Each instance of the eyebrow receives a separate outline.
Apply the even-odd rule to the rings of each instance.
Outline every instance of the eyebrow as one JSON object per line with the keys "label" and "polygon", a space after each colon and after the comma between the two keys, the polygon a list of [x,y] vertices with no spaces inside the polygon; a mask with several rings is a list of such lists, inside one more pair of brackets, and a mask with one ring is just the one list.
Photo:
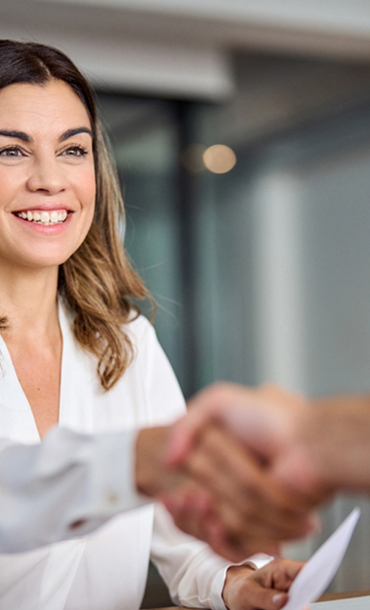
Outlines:
{"label": "eyebrow", "polygon": [[[0,136],[10,137],[18,139],[28,143],[33,142],[33,138],[24,132],[20,131],[12,130],[0,130]],[[92,137],[94,137],[90,128],[84,127],[77,127],[79,128],[70,129],[64,132],[59,138],[59,142],[63,142],[67,140],[72,137],[81,133],[86,133]]]}
{"label": "eyebrow", "polygon": [[82,133],[86,133],[92,137],[93,137],[92,130],[86,127],[77,127],[79,128],[70,129],[65,132],[60,136],[59,141],[62,142],[78,134]]}
{"label": "eyebrow", "polygon": [[8,137],[11,137],[19,139],[26,142],[30,142],[33,140],[30,136],[23,132],[11,130],[12,131],[6,130],[0,130],[0,135]]}

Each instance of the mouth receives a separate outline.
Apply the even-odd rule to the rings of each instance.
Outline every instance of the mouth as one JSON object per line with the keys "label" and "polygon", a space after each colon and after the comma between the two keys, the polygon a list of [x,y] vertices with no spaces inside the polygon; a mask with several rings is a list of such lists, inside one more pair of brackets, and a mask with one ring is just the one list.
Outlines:
{"label": "mouth", "polygon": [[18,212],[14,212],[14,215],[23,220],[31,223],[38,224],[46,226],[61,224],[65,222],[68,216],[68,212],[64,209],[59,210],[54,210],[50,211],[42,210],[25,210]]}

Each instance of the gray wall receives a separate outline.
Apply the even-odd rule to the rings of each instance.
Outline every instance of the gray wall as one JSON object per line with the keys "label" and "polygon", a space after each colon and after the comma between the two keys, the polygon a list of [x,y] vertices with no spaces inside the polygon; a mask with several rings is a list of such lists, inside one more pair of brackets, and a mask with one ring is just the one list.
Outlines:
{"label": "gray wall", "polygon": [[[311,396],[348,392],[370,392],[370,115],[361,107],[355,114],[345,113],[334,122],[321,122],[307,130],[297,128],[294,133],[276,138],[261,149],[250,149],[245,157],[241,153],[238,174],[224,189],[218,189],[216,212],[218,258],[218,324],[221,330],[217,337],[219,354],[217,376],[244,381],[262,382],[268,379],[281,383],[294,391],[301,391]],[[346,516],[354,505],[360,504],[363,514],[350,548],[331,589],[336,590],[366,589],[369,585],[370,567],[370,504],[367,498],[342,497],[322,511],[323,533],[315,540],[288,547],[287,552],[293,557],[306,559]]]}

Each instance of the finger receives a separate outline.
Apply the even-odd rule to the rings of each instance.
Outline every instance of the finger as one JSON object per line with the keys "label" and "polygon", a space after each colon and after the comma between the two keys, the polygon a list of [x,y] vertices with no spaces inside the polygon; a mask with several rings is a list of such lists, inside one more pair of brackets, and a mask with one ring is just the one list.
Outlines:
{"label": "finger", "polygon": [[279,558],[277,561],[279,562],[279,569],[277,574],[273,576],[275,589],[284,590],[284,591],[288,590],[299,573],[305,565],[305,561],[293,561],[290,559]]}
{"label": "finger", "polygon": [[190,494],[184,492],[175,496],[162,497],[161,500],[171,515],[178,528],[208,543],[215,552],[233,562],[239,562],[258,552],[264,552],[270,555],[278,554],[280,550],[276,544],[265,540],[260,536],[249,536],[245,539],[234,533],[235,520],[231,516],[231,527],[222,511],[217,512],[209,503],[200,502]]}
{"label": "finger", "polygon": [[255,573],[255,578],[263,587],[270,587],[283,592],[288,592],[288,591],[294,580],[305,564],[302,562],[294,561],[284,558],[275,558],[275,559]]}
{"label": "finger", "polygon": [[303,397],[287,393],[281,388],[272,384],[263,386],[256,390],[239,384],[217,383],[199,393],[188,402],[189,411],[187,416],[180,421],[173,427],[166,453],[166,465],[175,465],[181,463],[190,450],[202,428],[211,423],[221,422],[250,447],[269,456],[274,455],[274,447],[287,439],[287,431],[290,427],[289,419],[298,406],[302,406],[307,403]]}
{"label": "finger", "polygon": [[[174,493],[163,495],[158,498],[164,505],[173,517],[179,521],[182,520],[184,527],[180,528],[185,530],[198,538],[205,539],[201,532],[202,528],[205,532],[205,526],[201,527],[201,524],[207,521],[213,512],[213,506],[214,502],[212,497],[206,492],[197,486],[193,488],[191,487],[178,490]],[[199,528],[199,535],[197,531]]]}
{"label": "finger", "polygon": [[267,555],[274,556],[280,553],[280,545],[268,539],[263,538],[262,535],[254,536],[252,531],[247,532],[245,536],[238,533],[233,533],[232,529],[225,519],[224,515],[221,513],[217,515],[217,521],[209,520],[207,523],[207,535],[206,540],[211,547],[220,555],[230,559],[235,563],[247,560],[251,556],[257,553],[266,553]]}
{"label": "finger", "polygon": [[304,566],[306,562],[294,561],[287,559],[283,559],[283,558],[279,560],[282,562],[282,565],[285,572],[285,574],[288,580],[293,581]]}
{"label": "finger", "polygon": [[288,391],[284,388],[274,383],[264,383],[257,388],[258,395],[262,396],[270,400],[271,402],[278,403],[284,406],[284,408],[299,408],[307,404],[307,398],[303,394],[295,393]]}
{"label": "finger", "polygon": [[[206,535],[205,539],[214,552],[234,563],[238,563],[245,560],[246,554],[246,550],[240,546],[239,541],[235,541],[234,537],[230,536],[224,524],[220,519],[219,516],[214,516],[207,520],[206,527]],[[248,548],[247,555],[252,554],[255,552],[249,545]]]}
{"label": "finger", "polygon": [[311,529],[311,523],[307,515],[307,508],[300,510],[290,508],[297,505],[296,498],[280,489],[250,456],[223,433],[214,428],[207,431],[202,440],[202,444],[191,454],[187,462],[187,472],[205,486],[218,495],[220,502],[229,502],[235,512],[240,512],[242,518],[256,525],[260,522],[266,521],[270,530],[280,529],[280,539],[290,539],[305,535]]}
{"label": "finger", "polygon": [[[211,512],[199,510],[197,506],[195,510],[188,498],[182,497],[175,500],[165,499],[164,504],[169,511],[173,519],[176,526],[183,531],[205,542],[212,548],[214,552],[232,562],[239,562],[245,560],[245,551],[238,546],[234,544],[232,540],[229,540],[227,532],[224,525],[216,515]],[[255,552],[253,547],[251,554]]]}
{"label": "finger", "polygon": [[288,532],[271,527],[269,523],[254,519],[247,520],[243,518],[238,511],[233,510],[231,505],[219,503],[218,508],[218,514],[228,533],[229,539],[232,540],[242,548],[249,548],[253,542],[258,542],[255,545],[257,549],[266,551],[262,546],[262,541],[267,542],[271,545],[277,545],[283,542],[303,538],[306,532],[299,529]]}
{"label": "finger", "polygon": [[275,478],[288,488],[295,490],[310,497],[315,502],[320,503],[327,493],[329,494],[331,490],[324,489],[315,470],[314,465],[305,451],[302,447],[297,447],[289,455],[277,461],[273,469]]}
{"label": "finger", "polygon": [[277,591],[272,588],[264,588],[256,581],[254,577],[256,573],[252,573],[245,581],[245,588],[240,590],[239,597],[245,600],[245,605],[241,605],[241,609],[277,610],[283,607],[288,602],[288,593]]}

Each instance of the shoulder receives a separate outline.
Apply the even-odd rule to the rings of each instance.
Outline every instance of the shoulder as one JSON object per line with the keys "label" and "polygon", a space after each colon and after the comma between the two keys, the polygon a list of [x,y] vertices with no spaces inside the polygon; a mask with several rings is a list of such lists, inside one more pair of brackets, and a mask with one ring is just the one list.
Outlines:
{"label": "shoulder", "polygon": [[128,322],[124,325],[123,329],[126,335],[131,342],[134,352],[134,357],[132,363],[133,367],[141,370],[145,369],[147,379],[162,373],[166,375],[171,368],[172,375],[172,368],[162,347],[157,337],[156,331],[150,321],[144,315],[135,316]]}
{"label": "shoulder", "polygon": [[136,316],[136,312],[133,312],[132,317],[123,327],[124,332],[131,343],[134,351],[134,357],[133,364],[136,365],[148,367],[152,367],[152,362],[158,357],[158,353],[162,351],[155,329],[149,320],[143,315]]}
{"label": "shoulder", "polygon": [[124,326],[124,331],[128,334],[130,339],[135,343],[141,343],[151,341],[156,341],[156,334],[153,326],[150,322],[143,314],[137,315],[136,312],[132,312],[131,316],[128,321]]}
{"label": "shoulder", "polygon": [[149,419],[152,425],[163,425],[173,421],[182,415],[185,409],[184,400],[178,382],[166,355],[159,342],[152,324],[143,316],[139,316],[125,325],[125,330],[129,335],[134,347],[135,355],[128,373],[136,377],[142,388],[145,397],[144,401],[147,406],[147,413],[151,414]]}

